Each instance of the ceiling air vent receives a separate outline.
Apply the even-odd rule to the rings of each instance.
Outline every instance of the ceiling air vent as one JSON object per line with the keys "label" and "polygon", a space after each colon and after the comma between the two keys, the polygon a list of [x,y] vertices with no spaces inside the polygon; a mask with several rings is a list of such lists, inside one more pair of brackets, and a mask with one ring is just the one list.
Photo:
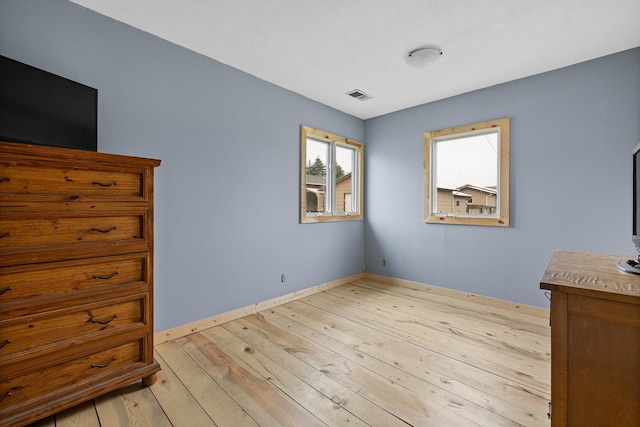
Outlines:
{"label": "ceiling air vent", "polygon": [[356,89],[345,93],[348,95],[352,97],[361,101],[363,101],[371,98],[371,96],[370,96],[364,92],[358,89]]}

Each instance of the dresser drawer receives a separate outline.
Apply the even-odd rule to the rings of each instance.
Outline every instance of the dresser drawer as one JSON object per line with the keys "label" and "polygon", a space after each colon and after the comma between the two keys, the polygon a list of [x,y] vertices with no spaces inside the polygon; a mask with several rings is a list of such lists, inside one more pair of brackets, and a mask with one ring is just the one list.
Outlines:
{"label": "dresser drawer", "polygon": [[135,327],[145,323],[145,305],[148,294],[139,294],[134,298],[111,300],[101,303],[95,303],[63,310],[7,320],[0,322],[0,367],[7,357],[22,352],[58,343],[62,346],[62,341],[68,341],[70,346],[78,338],[99,332],[103,335],[108,332],[129,327]]}
{"label": "dresser drawer", "polygon": [[8,266],[29,265],[39,263],[148,252],[152,246],[151,220],[148,211],[135,211],[109,212],[102,215],[81,215],[73,216],[59,212],[40,211],[27,215],[14,212],[8,213],[0,210],[0,267]]}
{"label": "dresser drawer", "polygon": [[75,388],[82,387],[82,383],[91,381],[95,377],[108,377],[124,370],[139,367],[142,362],[143,339],[138,339],[65,362],[55,365],[50,365],[37,370],[10,378],[2,374],[3,379],[0,383],[0,416],[4,410],[13,406],[26,404],[29,400],[43,398],[53,394],[64,395],[66,388]]}
{"label": "dresser drawer", "polygon": [[139,171],[102,170],[82,170],[52,166],[33,166],[0,164],[0,194],[39,196],[52,196],[100,198],[111,198],[115,199],[144,197],[143,190],[143,173]]}
{"label": "dresser drawer", "polygon": [[7,304],[22,301],[30,305],[30,300],[47,297],[48,310],[62,307],[51,299],[67,301],[79,298],[98,298],[103,299],[109,288],[130,287],[129,293],[135,293],[147,290],[149,271],[149,254],[143,253],[130,255],[95,258],[7,267],[0,268],[0,320],[4,319],[3,314],[8,308]]}
{"label": "dresser drawer", "polygon": [[144,238],[143,227],[144,213],[127,215],[111,216],[65,217],[19,219],[15,218],[0,218],[0,248],[14,248],[56,244],[56,245],[76,243],[101,242],[119,240],[140,239]]}

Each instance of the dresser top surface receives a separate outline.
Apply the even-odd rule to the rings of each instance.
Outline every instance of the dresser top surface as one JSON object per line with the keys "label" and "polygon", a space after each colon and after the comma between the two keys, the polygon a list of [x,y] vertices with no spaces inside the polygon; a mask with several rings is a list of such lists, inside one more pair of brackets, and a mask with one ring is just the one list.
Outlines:
{"label": "dresser top surface", "polygon": [[16,158],[29,159],[35,161],[46,161],[52,159],[59,163],[65,163],[90,162],[94,164],[110,164],[119,165],[123,163],[145,167],[158,167],[162,161],[154,159],[139,157],[88,151],[75,149],[7,142],[0,140],[0,159],[9,160]]}
{"label": "dresser top surface", "polygon": [[546,270],[543,275],[540,284],[540,288],[554,291],[558,290],[569,293],[601,293],[601,297],[612,296],[624,296],[640,298],[640,275],[620,271],[616,265],[618,261],[632,259],[630,255],[614,255],[584,252],[564,251],[555,250]]}

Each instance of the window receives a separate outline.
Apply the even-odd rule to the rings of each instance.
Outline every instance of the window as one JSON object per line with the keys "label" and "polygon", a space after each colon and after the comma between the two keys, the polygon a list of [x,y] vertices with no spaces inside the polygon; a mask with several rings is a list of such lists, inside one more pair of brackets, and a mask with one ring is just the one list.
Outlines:
{"label": "window", "polygon": [[307,223],[336,221],[359,220],[363,219],[363,147],[362,143],[305,126],[301,126],[301,223]]}
{"label": "window", "polygon": [[[433,131],[425,132],[424,141],[425,222],[433,223],[496,226],[509,226],[509,167],[510,123],[509,118],[495,120]],[[458,198],[465,197],[468,204],[461,208]]]}

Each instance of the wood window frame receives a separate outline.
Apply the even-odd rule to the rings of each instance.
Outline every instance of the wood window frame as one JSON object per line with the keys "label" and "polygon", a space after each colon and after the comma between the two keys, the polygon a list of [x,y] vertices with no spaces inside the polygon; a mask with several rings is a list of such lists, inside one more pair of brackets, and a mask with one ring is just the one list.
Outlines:
{"label": "wood window frame", "polygon": [[[300,223],[315,223],[345,221],[363,220],[364,194],[363,188],[364,176],[364,146],[361,142],[307,126],[302,125],[300,143],[301,150],[300,159]],[[336,184],[334,164],[329,165],[329,176],[332,187],[329,191],[331,208],[323,213],[309,215],[307,209],[307,142],[309,138],[328,143],[335,147],[336,144],[355,149],[356,157],[353,167],[352,176],[352,204],[355,204],[355,211],[349,213],[335,212],[335,188]],[[335,162],[331,156],[331,162]]]}
{"label": "wood window frame", "polygon": [[[510,132],[510,118],[503,118],[493,120],[437,130],[424,132],[424,208],[425,222],[430,223],[490,226],[508,227],[510,220],[509,182]],[[495,214],[474,214],[442,213],[436,211],[437,197],[436,171],[437,169],[435,151],[437,142],[444,140],[451,141],[458,137],[462,138],[485,133],[493,133],[494,129],[498,131],[497,158],[498,173],[496,190],[497,204]]]}

